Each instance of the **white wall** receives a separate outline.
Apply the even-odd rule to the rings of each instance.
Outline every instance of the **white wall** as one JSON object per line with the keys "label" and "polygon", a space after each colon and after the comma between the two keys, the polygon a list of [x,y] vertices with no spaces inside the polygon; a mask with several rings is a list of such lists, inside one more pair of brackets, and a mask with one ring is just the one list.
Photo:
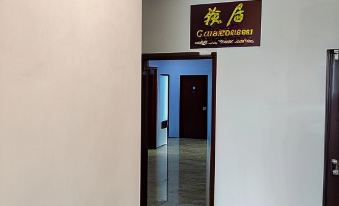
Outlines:
{"label": "white wall", "polygon": [[[217,100],[216,151],[216,206],[242,206],[246,205],[257,206],[321,206],[322,194],[324,130],[326,48],[339,48],[338,26],[339,12],[339,0],[288,0],[284,1],[272,0],[263,0],[262,46],[253,48],[232,48],[212,50],[193,50],[205,53],[212,51],[218,51]],[[162,0],[143,0],[143,52],[180,52],[189,51],[189,31],[190,5],[194,4],[223,1],[217,0],[178,0],[174,1]]]}
{"label": "white wall", "polygon": [[140,79],[141,27],[141,1],[137,0],[112,1],[108,0],[59,0],[55,1],[37,0],[0,0],[0,206],[7,206],[136,206],[139,202],[140,116]]}
{"label": "white wall", "polygon": [[164,121],[168,121],[169,105],[169,76],[165,76],[161,75],[158,74],[157,79],[158,77],[158,87],[157,96],[158,100],[156,101],[158,102],[157,107],[157,128],[156,147],[159,147],[167,144],[168,134],[168,128],[162,128],[162,122]]}

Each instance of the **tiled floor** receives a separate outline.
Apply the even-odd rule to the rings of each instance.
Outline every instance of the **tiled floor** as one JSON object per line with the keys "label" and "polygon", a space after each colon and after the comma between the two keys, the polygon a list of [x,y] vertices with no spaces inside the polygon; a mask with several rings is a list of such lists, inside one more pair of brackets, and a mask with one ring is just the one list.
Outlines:
{"label": "tiled floor", "polygon": [[207,183],[207,178],[206,174],[207,169],[206,165],[207,157],[207,145],[206,140],[184,139],[176,139],[170,138],[168,141],[168,145],[161,147],[156,150],[149,150],[148,182],[148,206],[206,206]]}

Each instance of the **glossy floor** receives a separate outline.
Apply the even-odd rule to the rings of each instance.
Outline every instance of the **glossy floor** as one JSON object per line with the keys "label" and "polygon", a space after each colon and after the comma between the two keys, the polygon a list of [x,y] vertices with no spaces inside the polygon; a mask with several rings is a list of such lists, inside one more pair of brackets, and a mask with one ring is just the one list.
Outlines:
{"label": "glossy floor", "polygon": [[206,140],[185,139],[169,138],[168,140],[168,144],[155,150],[149,150],[148,181],[148,206],[206,206],[207,198],[207,164],[207,144]]}

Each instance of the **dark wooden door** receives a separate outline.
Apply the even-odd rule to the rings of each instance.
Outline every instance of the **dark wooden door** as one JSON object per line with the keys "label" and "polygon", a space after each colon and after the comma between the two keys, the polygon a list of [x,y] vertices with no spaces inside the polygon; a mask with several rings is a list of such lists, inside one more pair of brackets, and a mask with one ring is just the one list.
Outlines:
{"label": "dark wooden door", "polygon": [[324,200],[324,206],[339,206],[339,168],[338,164],[339,158],[339,61],[339,57],[334,50],[328,51],[328,65],[327,96],[326,123],[326,143],[325,166],[325,177]]}
{"label": "dark wooden door", "polygon": [[147,140],[147,149],[155,149],[156,147],[156,135],[157,113],[157,68],[145,68],[143,72],[142,81],[142,132],[144,136],[145,137],[143,138]]}
{"label": "dark wooden door", "polygon": [[184,138],[207,139],[207,97],[208,75],[185,75],[180,77],[180,138]]}

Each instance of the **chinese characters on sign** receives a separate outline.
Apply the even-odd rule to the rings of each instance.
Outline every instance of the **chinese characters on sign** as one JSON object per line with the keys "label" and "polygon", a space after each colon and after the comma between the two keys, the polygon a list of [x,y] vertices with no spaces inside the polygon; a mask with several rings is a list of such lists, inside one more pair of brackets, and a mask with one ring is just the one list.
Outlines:
{"label": "chinese characters on sign", "polygon": [[244,15],[244,10],[242,10],[243,6],[243,3],[240,3],[234,10],[227,24],[227,27],[231,25],[232,20],[237,23],[241,23],[243,21]]}
{"label": "chinese characters on sign", "polygon": [[207,48],[230,47],[237,47],[260,46],[261,32],[261,1],[246,1],[244,2],[236,2],[222,3],[203,5],[195,5],[191,7],[191,48]]}
{"label": "chinese characters on sign", "polygon": [[217,8],[215,6],[214,9],[209,8],[209,11],[204,18],[207,19],[203,22],[205,22],[205,25],[210,26],[211,26],[215,23],[220,24],[223,22],[219,19],[220,15],[220,11],[215,9]]}

